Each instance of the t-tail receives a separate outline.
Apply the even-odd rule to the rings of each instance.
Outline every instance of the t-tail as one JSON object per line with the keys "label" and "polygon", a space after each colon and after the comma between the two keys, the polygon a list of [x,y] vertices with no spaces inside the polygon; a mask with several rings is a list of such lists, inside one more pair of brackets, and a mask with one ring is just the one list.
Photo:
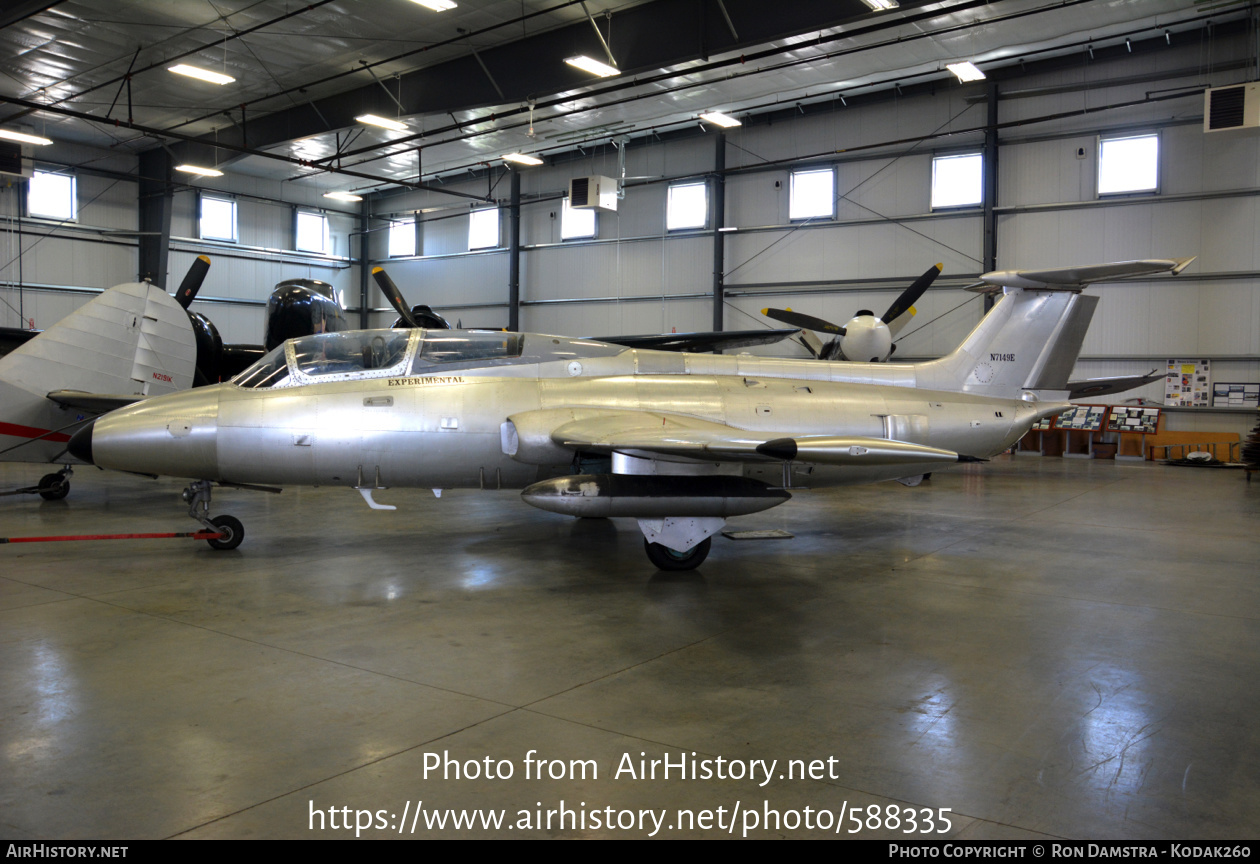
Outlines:
{"label": "t-tail", "polygon": [[1064,396],[1099,298],[1079,293],[1087,284],[1164,273],[1179,274],[1193,259],[1153,259],[1039,271],[999,271],[983,275],[978,290],[1005,294],[957,349],[942,358],[917,366],[918,386],[1002,398],[1019,398],[1025,390]]}

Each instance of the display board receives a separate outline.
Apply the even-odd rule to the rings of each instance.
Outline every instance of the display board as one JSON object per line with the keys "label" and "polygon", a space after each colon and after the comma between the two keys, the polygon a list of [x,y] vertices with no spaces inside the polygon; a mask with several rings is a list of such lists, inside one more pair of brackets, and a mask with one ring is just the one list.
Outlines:
{"label": "display board", "polygon": [[1043,431],[1051,429],[1055,418],[1053,417],[1048,417],[1038,420],[1031,428],[1031,430],[1039,430]]}
{"label": "display board", "polygon": [[1171,407],[1210,407],[1212,391],[1211,385],[1210,360],[1169,360],[1167,364],[1165,383],[1165,405]]}
{"label": "display board", "polygon": [[1108,431],[1131,432],[1145,434],[1153,434],[1157,431],[1160,409],[1152,407],[1113,406],[1110,410],[1107,426]]}
{"label": "display board", "polygon": [[1055,428],[1063,430],[1100,431],[1103,427],[1103,423],[1108,413],[1108,406],[1098,405],[1076,405],[1057,417]]}
{"label": "display board", "polygon": [[1212,408],[1260,408],[1260,384],[1254,383],[1236,383],[1221,382],[1213,384],[1213,391]]}

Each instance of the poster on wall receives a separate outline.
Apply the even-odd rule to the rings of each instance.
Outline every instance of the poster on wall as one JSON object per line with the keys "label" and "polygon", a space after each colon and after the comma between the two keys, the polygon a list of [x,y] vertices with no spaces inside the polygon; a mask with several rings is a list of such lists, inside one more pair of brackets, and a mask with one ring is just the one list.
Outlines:
{"label": "poster on wall", "polygon": [[1213,385],[1213,391],[1212,408],[1246,408],[1253,409],[1260,408],[1260,384],[1252,383],[1238,383],[1218,382]]}
{"label": "poster on wall", "polygon": [[1212,392],[1211,384],[1210,360],[1168,360],[1166,371],[1164,404],[1169,407],[1210,407]]}

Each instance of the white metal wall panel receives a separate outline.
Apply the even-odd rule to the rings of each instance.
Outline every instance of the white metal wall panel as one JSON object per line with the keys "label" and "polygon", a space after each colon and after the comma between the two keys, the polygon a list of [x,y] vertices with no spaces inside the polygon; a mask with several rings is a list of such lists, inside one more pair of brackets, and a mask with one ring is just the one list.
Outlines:
{"label": "white metal wall panel", "polygon": [[[400,260],[384,266],[407,300],[413,305],[422,303],[437,307],[447,307],[471,303],[505,302],[507,293],[508,259],[504,251],[442,258]],[[374,283],[371,287],[372,304],[379,306],[387,305]]]}
{"label": "white metal wall panel", "polygon": [[945,273],[977,273],[980,265],[980,214],[971,216],[917,221],[907,227],[883,222],[866,225],[803,228],[789,233],[767,232],[728,235],[726,242],[727,284],[878,278],[907,273],[920,273],[933,263],[945,263]]}
{"label": "white metal wall panel", "polygon": [[711,306],[707,300],[687,300],[666,299],[651,301],[629,301],[618,303],[596,303],[550,304],[524,307],[521,311],[523,330],[566,335],[599,336],[701,331],[712,329]]}

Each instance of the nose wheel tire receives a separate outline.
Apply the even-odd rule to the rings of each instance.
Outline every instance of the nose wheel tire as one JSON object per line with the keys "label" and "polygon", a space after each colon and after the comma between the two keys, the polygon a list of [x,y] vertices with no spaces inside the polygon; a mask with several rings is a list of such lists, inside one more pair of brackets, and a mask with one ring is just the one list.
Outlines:
{"label": "nose wheel tire", "polygon": [[47,501],[63,500],[70,492],[70,484],[68,478],[60,473],[50,473],[41,478],[38,485],[38,494]]}
{"label": "nose wheel tire", "polygon": [[220,538],[207,540],[208,545],[217,550],[231,550],[236,548],[240,545],[244,538],[243,524],[237,519],[229,515],[223,515],[210,520],[217,530],[225,536]]}
{"label": "nose wheel tire", "polygon": [[685,552],[678,552],[662,545],[650,542],[645,538],[644,543],[646,553],[650,560],[660,571],[682,571],[694,569],[706,559],[711,547],[711,538],[707,538],[700,543]]}

